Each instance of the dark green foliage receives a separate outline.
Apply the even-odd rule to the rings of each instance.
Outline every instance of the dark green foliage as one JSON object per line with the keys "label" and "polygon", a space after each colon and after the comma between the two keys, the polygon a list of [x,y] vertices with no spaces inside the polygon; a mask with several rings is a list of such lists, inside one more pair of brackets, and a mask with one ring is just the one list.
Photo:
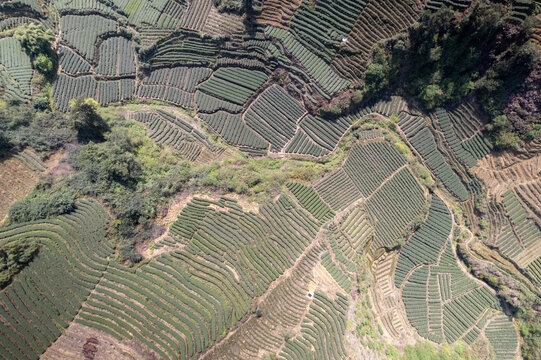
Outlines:
{"label": "dark green foliage", "polygon": [[19,240],[18,239],[2,244],[0,247],[0,289],[4,288],[10,281],[12,277],[20,271],[26,264],[30,262],[37,253],[39,249],[38,243],[34,241],[25,239],[26,240]]}
{"label": "dark green foliage", "polygon": [[533,119],[532,110],[541,100],[536,92],[539,75],[535,70],[539,65],[539,52],[534,45],[527,41],[534,21],[526,21],[521,24],[515,24],[502,17],[502,6],[485,1],[479,1],[469,12],[461,14],[444,7],[434,14],[424,14],[418,23],[409,28],[408,33],[394,38],[375,50],[365,73],[365,87],[372,95],[382,90],[390,88],[395,91],[399,88],[419,100],[425,109],[432,109],[439,106],[455,104],[471,95],[475,96],[482,107],[490,116],[496,116],[502,112],[512,114],[511,123],[512,131],[518,130],[524,134],[530,130]]}
{"label": "dark green foliage", "polygon": [[76,154],[72,163],[75,169],[80,171],[82,180],[86,186],[84,191],[92,195],[98,195],[117,184],[129,188],[134,188],[142,170],[133,153],[133,147],[128,138],[123,134],[113,132],[111,137],[119,140],[118,144],[112,141],[102,144],[91,143],[87,146],[83,148]]}
{"label": "dark green foliage", "polygon": [[487,125],[487,130],[489,130],[492,136],[492,141],[497,149],[515,149],[519,146],[520,141],[517,135],[513,132],[513,128],[508,119],[506,115],[499,115],[493,119],[492,123]]}
{"label": "dark green foliage", "polygon": [[48,178],[39,182],[30,194],[25,198],[14,203],[10,208],[8,218],[13,223],[17,223],[30,221],[47,218],[71,212],[75,207],[75,194],[71,189],[54,186]]}
{"label": "dark green foliage", "polygon": [[8,153],[12,146],[12,145],[9,139],[3,130],[0,130],[0,157],[2,157]]}
{"label": "dark green foliage", "polygon": [[78,139],[82,141],[99,140],[103,140],[103,133],[107,131],[108,127],[106,123],[103,119],[97,112],[98,105],[97,102],[90,98],[80,97],[71,101],[70,102],[70,113],[69,117],[71,122],[71,127],[77,131]]}
{"label": "dark green foliage", "polygon": [[[39,152],[45,152],[61,148],[65,143],[69,143],[75,140],[75,131],[69,128],[67,119],[64,118],[62,114],[44,113],[36,113],[34,109],[27,105],[16,105],[14,106],[7,106],[4,108],[0,108],[0,156],[7,154],[10,150],[19,151],[27,147],[30,147]],[[5,140],[1,138],[2,132]]]}
{"label": "dark green foliage", "polygon": [[236,12],[240,13],[245,11],[250,12],[253,8],[253,0],[215,0],[214,2],[219,11]]}

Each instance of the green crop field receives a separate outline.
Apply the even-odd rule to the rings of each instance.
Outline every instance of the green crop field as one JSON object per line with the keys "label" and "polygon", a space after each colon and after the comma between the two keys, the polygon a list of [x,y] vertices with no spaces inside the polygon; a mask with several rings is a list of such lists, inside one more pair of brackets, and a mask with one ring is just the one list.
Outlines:
{"label": "green crop field", "polygon": [[0,2],[0,198],[0,268],[0,359],[233,359],[533,360],[541,357],[541,141],[539,81],[541,50],[540,2],[529,0],[360,0],[8,0]]}

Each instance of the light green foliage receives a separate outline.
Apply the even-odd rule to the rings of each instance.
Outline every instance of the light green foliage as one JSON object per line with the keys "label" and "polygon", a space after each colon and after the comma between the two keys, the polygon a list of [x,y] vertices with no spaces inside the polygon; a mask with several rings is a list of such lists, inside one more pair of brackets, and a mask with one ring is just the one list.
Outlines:
{"label": "light green foliage", "polygon": [[424,103],[427,109],[433,109],[437,104],[441,104],[444,97],[444,93],[440,86],[436,84],[430,84],[421,91],[420,98]]}
{"label": "light green foliage", "polygon": [[14,37],[21,42],[22,46],[28,50],[34,57],[41,53],[46,54],[50,53],[50,43],[54,41],[54,36],[51,30],[45,30],[41,24],[38,25],[33,23],[28,23],[30,24],[25,24],[16,29],[14,33]]}
{"label": "light green foliage", "polygon": [[309,161],[305,161],[274,159],[248,158],[239,154],[226,159],[221,162],[215,162],[209,165],[197,169],[206,174],[201,181],[201,185],[205,187],[215,188],[248,196],[252,199],[263,201],[278,194],[287,181],[299,181],[304,182],[311,181],[317,178],[327,169],[333,165],[324,165]]}
{"label": "light green foliage", "polygon": [[45,54],[41,53],[35,57],[34,61],[34,65],[39,72],[45,74],[49,74],[52,72],[53,68],[53,64],[52,59]]}
{"label": "light green foliage", "polygon": [[42,24],[29,23],[17,28],[14,33],[14,38],[17,39],[30,55],[33,60],[34,67],[42,74],[50,78],[53,74],[53,53],[51,45],[55,38],[51,30],[45,30]]}
{"label": "light green foliage", "polygon": [[[517,149],[522,143],[518,136],[513,130],[513,128],[506,115],[499,115],[494,117],[493,121],[487,125],[487,130],[489,130],[493,138],[493,142],[497,149]],[[531,135],[535,135],[535,131],[534,133]]]}
{"label": "light green foliage", "polygon": [[427,342],[418,342],[415,346],[407,345],[404,350],[404,353],[400,360],[472,360],[480,359],[479,354],[475,353],[471,350],[462,342],[458,341],[452,346],[445,344],[439,348],[432,344]]}

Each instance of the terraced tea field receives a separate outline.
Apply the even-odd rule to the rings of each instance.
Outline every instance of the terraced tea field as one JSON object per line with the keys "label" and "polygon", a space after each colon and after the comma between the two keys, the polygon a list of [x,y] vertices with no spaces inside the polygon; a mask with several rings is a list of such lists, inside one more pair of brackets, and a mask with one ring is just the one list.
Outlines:
{"label": "terraced tea field", "polygon": [[[0,105],[34,101],[41,79],[32,58],[12,33],[23,24],[40,24],[54,35],[54,71],[46,97],[55,113],[69,113],[74,98],[94,98],[106,114],[119,113],[130,123],[142,127],[147,142],[167,151],[197,179],[187,185],[177,206],[168,208],[177,220],[157,231],[148,231],[140,245],[145,258],[136,264],[120,261],[120,249],[114,239],[122,225],[99,200],[79,195],[74,211],[65,215],[0,226],[0,245],[8,247],[24,239],[39,244],[39,252],[0,292],[0,359],[344,359],[363,358],[386,359],[391,349],[401,352],[406,345],[428,341],[434,345],[462,343],[492,355],[494,360],[514,360],[521,357],[518,325],[492,287],[473,276],[457,253],[457,244],[475,240],[499,254],[537,287],[541,284],[541,170],[539,141],[532,141],[521,154],[496,153],[485,125],[487,120],[474,101],[425,111],[403,94],[379,95],[331,116],[319,110],[336,104],[364,81],[373,46],[406,30],[423,16],[449,5],[458,13],[469,10],[472,1],[254,0],[249,11],[235,1],[186,0],[9,0],[0,5]],[[225,191],[189,192],[202,182],[205,166],[223,167],[261,162],[290,175],[294,166],[305,166],[285,181],[273,177],[276,194],[250,208],[242,205],[255,199]],[[25,196],[40,179],[53,187],[52,162],[43,162],[45,153],[23,148],[0,160],[0,223],[13,202]],[[264,193],[258,177],[251,186],[254,194]],[[74,153],[83,145],[74,141],[66,147]],[[357,307],[364,307],[369,315],[361,320]],[[521,7],[513,5],[517,22],[521,17]]]}

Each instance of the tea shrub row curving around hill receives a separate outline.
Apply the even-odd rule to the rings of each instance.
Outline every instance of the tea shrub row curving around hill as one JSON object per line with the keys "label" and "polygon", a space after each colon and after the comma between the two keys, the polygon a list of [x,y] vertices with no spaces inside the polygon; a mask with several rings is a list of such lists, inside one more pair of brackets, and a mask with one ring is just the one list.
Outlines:
{"label": "tea shrub row curving around hill", "polygon": [[[37,181],[34,189],[16,198],[0,228],[0,359],[20,359],[89,357],[124,358],[133,355],[163,359],[280,359],[421,358],[425,355],[501,360],[534,359],[539,349],[538,311],[541,270],[539,203],[536,194],[539,146],[537,125],[539,52],[535,40],[539,7],[530,1],[428,1],[274,0],[234,1],[180,0],[9,0],[0,5],[0,156],[17,163]],[[524,146],[519,154],[497,157],[495,149]],[[0,171],[0,196],[21,176],[8,183]]]}

